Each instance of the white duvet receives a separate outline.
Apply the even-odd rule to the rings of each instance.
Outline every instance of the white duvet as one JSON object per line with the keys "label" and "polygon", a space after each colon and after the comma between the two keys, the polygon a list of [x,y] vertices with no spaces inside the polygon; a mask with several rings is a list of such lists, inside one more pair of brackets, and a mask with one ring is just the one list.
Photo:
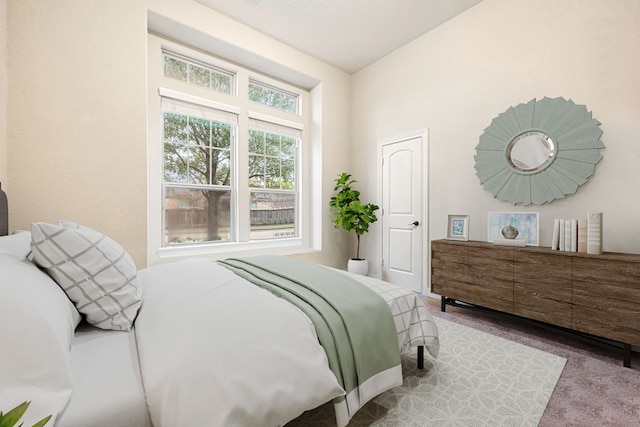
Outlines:
{"label": "white duvet", "polygon": [[16,256],[0,249],[0,411],[6,412],[25,401],[32,402],[21,421],[30,426],[47,416],[53,415],[48,425],[53,425],[64,410],[72,394],[72,373],[69,353],[75,327],[80,320],[80,315],[61,289],[50,277],[21,255]]}
{"label": "white duvet", "polygon": [[[191,260],[153,267],[139,272],[144,291],[144,302],[135,323],[135,349],[132,335],[117,336],[119,331],[95,331],[89,335],[73,332],[80,320],[79,313],[57,283],[26,258],[31,240],[29,233],[0,237],[0,375],[0,410],[6,411],[24,401],[32,402],[22,421],[28,426],[50,414],[52,425],[88,425],[80,420],[90,420],[91,425],[141,426],[149,424],[144,409],[148,408],[154,427],[173,426],[187,427],[196,426],[281,426],[301,414],[344,394],[328,364],[327,358],[309,318],[293,305],[246,281],[220,265],[204,260]],[[424,345],[431,356],[437,357],[439,345],[437,329],[424,304],[412,292],[373,278],[350,275],[377,293],[389,304],[396,328],[400,353],[405,353],[417,345]],[[136,352],[138,356],[145,394],[141,393]]]}
{"label": "white duvet", "polygon": [[203,260],[188,260],[139,271],[146,299],[136,320],[136,335],[143,381],[150,416],[155,427],[184,426],[279,426],[299,416],[302,412],[316,407],[344,393],[330,369],[324,351],[318,341],[313,325],[299,309],[274,295],[245,281],[219,265]]}

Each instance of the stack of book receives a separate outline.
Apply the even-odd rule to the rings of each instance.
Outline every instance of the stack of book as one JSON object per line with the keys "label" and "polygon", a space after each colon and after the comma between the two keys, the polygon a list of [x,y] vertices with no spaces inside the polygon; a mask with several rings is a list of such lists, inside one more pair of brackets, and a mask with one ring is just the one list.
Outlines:
{"label": "stack of book", "polygon": [[554,223],[551,249],[554,250],[594,254],[602,254],[602,213],[588,213],[587,219],[580,218],[576,219],[555,219]]}

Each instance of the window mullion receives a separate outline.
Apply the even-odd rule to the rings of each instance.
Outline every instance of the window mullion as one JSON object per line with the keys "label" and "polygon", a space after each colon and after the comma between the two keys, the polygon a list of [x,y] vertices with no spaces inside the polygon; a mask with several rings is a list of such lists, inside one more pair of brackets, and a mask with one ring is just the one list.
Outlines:
{"label": "window mullion", "polygon": [[248,118],[245,112],[238,117],[239,121],[236,150],[236,183],[235,187],[236,191],[237,214],[236,217],[238,221],[237,226],[239,242],[244,242],[249,241],[250,231],[250,201],[248,171],[249,157],[248,143],[249,138],[248,129]]}
{"label": "window mullion", "polygon": [[245,70],[239,69],[236,75],[238,99],[239,106],[242,112],[239,116],[239,120],[237,144],[236,183],[237,196],[236,199],[237,205],[236,216],[238,220],[237,226],[238,234],[238,238],[240,242],[248,242],[250,238],[251,221],[249,181],[248,173],[249,157],[249,122],[248,111],[249,103],[248,99],[249,83],[249,73]]}

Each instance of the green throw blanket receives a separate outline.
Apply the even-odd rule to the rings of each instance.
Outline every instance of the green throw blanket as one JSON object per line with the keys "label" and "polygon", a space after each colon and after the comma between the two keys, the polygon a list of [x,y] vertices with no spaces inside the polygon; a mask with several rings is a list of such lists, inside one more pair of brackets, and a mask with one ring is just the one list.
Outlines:
{"label": "green throw blanket", "polygon": [[346,396],[336,399],[335,403],[338,425],[345,425],[357,410],[369,400],[387,389],[402,384],[400,357],[397,334],[390,308],[384,300],[365,285],[340,272],[315,264],[287,257],[273,256],[259,256],[243,258],[231,258],[218,262],[254,284],[267,289],[299,307],[313,322],[320,342],[327,354],[329,365],[346,392]]}

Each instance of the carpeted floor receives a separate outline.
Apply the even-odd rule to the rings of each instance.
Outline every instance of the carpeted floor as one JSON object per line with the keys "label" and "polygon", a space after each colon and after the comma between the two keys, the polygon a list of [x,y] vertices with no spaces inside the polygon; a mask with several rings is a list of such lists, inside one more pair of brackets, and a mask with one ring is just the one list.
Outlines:
{"label": "carpeted floor", "polygon": [[484,312],[448,306],[446,312],[440,312],[440,299],[427,298],[427,305],[434,316],[452,321],[464,325],[566,358],[567,362],[540,422],[539,427],[621,427],[640,426],[640,354],[633,352],[632,357],[632,368],[623,368],[620,352],[589,343],[555,330],[551,330],[524,320],[495,313]]}
{"label": "carpeted floor", "polygon": [[[537,426],[566,361],[564,358],[443,319],[437,318],[440,337],[440,355],[435,361],[427,357],[424,370],[418,370],[415,365],[415,355],[403,358],[404,384],[379,395],[361,409],[349,423],[349,427],[364,426],[514,426]],[[329,404],[304,414],[287,426],[335,426],[333,406]]]}

